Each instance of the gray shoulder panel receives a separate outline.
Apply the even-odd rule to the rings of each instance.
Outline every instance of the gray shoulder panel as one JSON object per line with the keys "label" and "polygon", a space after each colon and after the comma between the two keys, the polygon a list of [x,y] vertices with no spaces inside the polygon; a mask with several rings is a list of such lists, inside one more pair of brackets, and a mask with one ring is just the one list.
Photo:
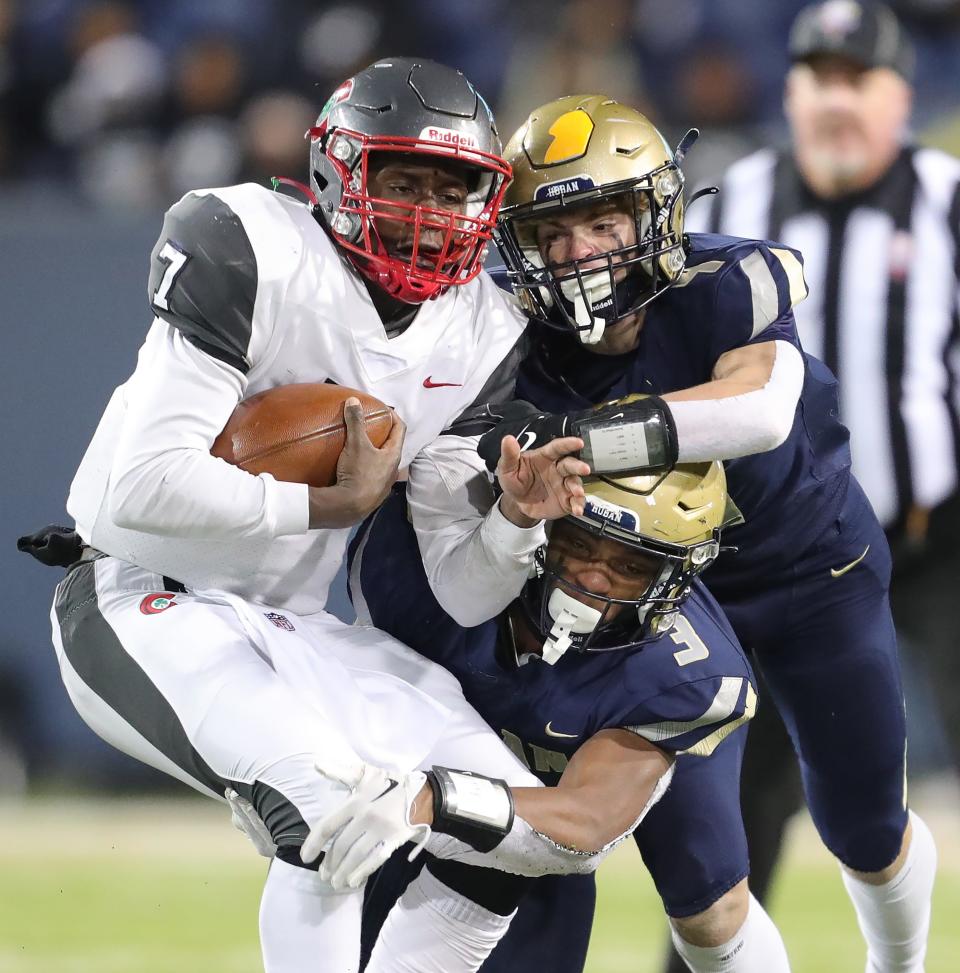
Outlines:
{"label": "gray shoulder panel", "polygon": [[516,384],[520,364],[529,352],[529,328],[521,335],[501,362],[491,374],[475,399],[441,434],[451,434],[461,436],[481,435],[496,424],[497,419],[491,419],[492,414],[499,416],[499,407],[514,400]]}
{"label": "gray shoulder panel", "polygon": [[152,252],[147,296],[153,311],[203,351],[246,374],[250,367],[248,356],[258,279],[255,255],[241,220],[223,200],[212,194],[197,195],[189,194],[166,213],[161,234]]}

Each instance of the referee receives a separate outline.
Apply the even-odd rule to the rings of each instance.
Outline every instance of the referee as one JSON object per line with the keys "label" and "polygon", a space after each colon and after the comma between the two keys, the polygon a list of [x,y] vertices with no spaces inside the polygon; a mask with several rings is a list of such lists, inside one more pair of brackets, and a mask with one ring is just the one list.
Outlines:
{"label": "referee", "polygon": [[[851,431],[852,467],[889,536],[895,559],[891,601],[902,642],[918,646],[931,670],[956,760],[960,750],[960,519],[957,493],[960,456],[958,286],[960,279],[960,161],[941,152],[917,147],[908,139],[913,49],[893,13],[886,7],[845,0],[831,0],[803,9],[792,27],[784,103],[792,137],[791,150],[761,150],[735,163],[724,176],[719,195],[692,208],[686,228],[780,241],[803,252],[810,297],[795,310],[804,349],[825,361],[840,379],[842,419]],[[778,857],[784,825],[802,801],[795,764],[788,756],[789,742],[772,706],[762,707],[749,736],[743,782],[743,802],[751,853],[751,886],[762,901]]]}

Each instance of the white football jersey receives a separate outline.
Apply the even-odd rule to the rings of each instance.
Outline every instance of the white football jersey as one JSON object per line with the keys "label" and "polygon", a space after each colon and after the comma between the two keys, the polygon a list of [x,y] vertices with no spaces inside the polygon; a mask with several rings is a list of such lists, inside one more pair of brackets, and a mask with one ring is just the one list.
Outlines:
{"label": "white football jersey", "polygon": [[198,589],[219,589],[303,614],[321,610],[344,553],[348,530],[308,530],[308,487],[247,474],[208,454],[211,444],[240,400],[278,384],[327,381],[365,391],[395,408],[407,426],[402,468],[473,402],[515,347],[527,320],[486,274],[422,305],[406,331],[389,340],[362,281],[302,203],[252,184],[186,194],[168,213],[152,257],[149,296],[157,316],[140,351],[136,371],[112,396],[71,487],[68,508],[84,541],[105,552]]}

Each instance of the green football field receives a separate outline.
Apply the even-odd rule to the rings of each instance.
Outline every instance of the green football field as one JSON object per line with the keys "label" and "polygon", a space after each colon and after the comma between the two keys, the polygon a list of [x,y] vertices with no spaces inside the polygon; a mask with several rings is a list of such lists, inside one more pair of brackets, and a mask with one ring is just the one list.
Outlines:
{"label": "green football field", "polygon": [[[0,806],[0,973],[252,973],[260,969],[256,932],[259,891],[266,865],[230,826],[227,812],[208,801],[159,799],[134,801],[48,798]],[[858,933],[835,866],[819,846],[807,820],[799,819],[791,834],[789,857],[771,908],[785,935],[796,973],[861,973],[865,964]],[[590,973],[652,973],[660,968],[664,923],[658,902],[633,847],[624,847],[601,869],[600,900],[588,966]],[[942,853],[927,973],[955,973],[960,967],[960,816],[951,790],[948,799],[918,806],[933,826]]]}

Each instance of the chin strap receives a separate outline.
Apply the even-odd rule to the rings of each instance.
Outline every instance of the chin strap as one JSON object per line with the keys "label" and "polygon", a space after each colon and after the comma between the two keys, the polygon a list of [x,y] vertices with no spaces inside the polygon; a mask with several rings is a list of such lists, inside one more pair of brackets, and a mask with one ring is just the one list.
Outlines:
{"label": "chin strap", "polygon": [[578,292],[573,299],[575,321],[578,327],[577,333],[581,342],[586,345],[594,345],[600,341],[605,331],[606,323],[604,319],[591,316],[592,309],[583,299],[582,295]]}
{"label": "chin strap", "polygon": [[593,303],[608,298],[612,292],[608,281],[597,279],[597,275],[592,275],[593,279],[563,281],[560,286],[563,295],[573,306],[578,337],[583,344],[594,345],[600,341],[604,333],[607,321],[603,318],[594,316],[592,310]]}
{"label": "chin strap", "polygon": [[558,588],[554,588],[550,596],[547,609],[554,623],[543,646],[542,655],[543,661],[550,665],[554,665],[572,645],[572,635],[590,633],[595,629],[601,618],[601,612],[579,601]]}

